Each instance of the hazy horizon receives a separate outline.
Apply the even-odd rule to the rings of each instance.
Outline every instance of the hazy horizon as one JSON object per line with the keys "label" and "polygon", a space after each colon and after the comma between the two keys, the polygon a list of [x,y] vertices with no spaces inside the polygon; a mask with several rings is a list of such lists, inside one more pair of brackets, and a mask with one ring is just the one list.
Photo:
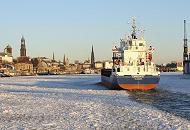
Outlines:
{"label": "hazy horizon", "polygon": [[120,0],[116,1],[112,0],[103,0],[105,1],[98,0],[94,1],[82,0],[78,1],[70,0],[53,0],[55,1],[46,0],[36,1],[38,0],[28,1],[21,0],[13,1],[8,0],[6,1],[2,1],[0,5],[0,16],[1,20],[0,29],[0,51],[2,51],[8,43],[13,49],[13,54],[14,58],[19,57],[20,41],[22,35],[26,38],[27,55],[31,57],[43,56],[51,58],[53,51],[55,54],[55,58],[62,61],[64,54],[73,62],[75,60],[83,61],[86,59],[90,58],[91,46],[94,45],[95,60],[110,60],[112,55],[111,53],[111,49],[115,44],[119,45],[120,38],[130,33],[130,26],[128,23],[131,17],[135,16],[137,21],[137,26],[142,27],[145,29],[144,37],[148,44],[150,44],[156,48],[154,56],[154,62],[158,64],[173,61],[178,61],[182,60],[183,44],[183,20],[186,19],[187,23],[187,38],[190,39],[190,20],[189,7],[190,1],[185,0],[181,1],[171,1],[171,2],[162,0],[158,1],[146,0],[148,1],[136,1]]}

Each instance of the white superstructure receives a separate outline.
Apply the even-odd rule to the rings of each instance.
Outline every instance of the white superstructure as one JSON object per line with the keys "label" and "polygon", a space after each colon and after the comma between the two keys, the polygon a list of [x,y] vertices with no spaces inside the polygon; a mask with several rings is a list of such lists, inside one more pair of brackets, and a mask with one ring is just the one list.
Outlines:
{"label": "white superstructure", "polygon": [[146,42],[143,37],[137,39],[136,32],[135,20],[133,18],[133,23],[132,27],[133,31],[131,36],[126,37],[123,39],[121,39],[120,46],[121,47],[113,47],[112,51],[113,53],[113,64],[114,62],[113,68],[115,75],[123,76],[124,75],[142,75],[140,76],[147,75],[159,75],[160,73],[156,70],[156,66],[152,61],[152,55],[155,49],[150,46],[148,47],[146,46]]}

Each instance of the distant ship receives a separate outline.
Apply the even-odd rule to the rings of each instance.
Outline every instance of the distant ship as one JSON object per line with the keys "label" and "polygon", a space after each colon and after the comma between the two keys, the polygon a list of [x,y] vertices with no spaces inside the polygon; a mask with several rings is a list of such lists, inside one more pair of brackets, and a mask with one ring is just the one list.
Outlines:
{"label": "distant ship", "polygon": [[112,69],[102,69],[101,72],[101,83],[105,85],[111,87],[115,89],[139,90],[149,90],[155,88],[159,83],[160,78],[160,74],[161,73],[156,70],[156,66],[152,61],[152,55],[154,51],[154,50],[151,46],[149,47],[146,46],[146,43],[143,37],[139,38],[137,38],[136,31],[135,19],[133,19],[132,26],[132,32],[131,36],[126,37],[122,40],[121,38],[120,47],[116,47],[116,46],[112,49],[113,57],[112,56],[113,61],[113,65]]}

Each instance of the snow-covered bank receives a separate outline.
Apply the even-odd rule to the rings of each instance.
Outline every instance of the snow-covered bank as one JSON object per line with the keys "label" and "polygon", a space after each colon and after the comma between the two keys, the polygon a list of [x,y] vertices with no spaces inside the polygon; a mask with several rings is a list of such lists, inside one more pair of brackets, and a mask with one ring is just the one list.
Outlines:
{"label": "snow-covered bank", "polygon": [[190,129],[190,122],[187,120],[159,110],[153,107],[135,102],[129,99],[129,93],[125,91],[109,90],[103,86],[97,84],[100,80],[99,76],[86,76],[58,76],[26,77],[5,78],[0,80],[0,129]]}

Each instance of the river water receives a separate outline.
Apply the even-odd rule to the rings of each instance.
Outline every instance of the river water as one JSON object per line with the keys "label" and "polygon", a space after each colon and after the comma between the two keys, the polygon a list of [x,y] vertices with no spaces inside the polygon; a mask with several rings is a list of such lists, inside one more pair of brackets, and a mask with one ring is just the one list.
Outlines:
{"label": "river water", "polygon": [[[187,119],[190,120],[190,76],[188,77],[183,78],[181,73],[168,73],[164,74],[164,72],[161,76],[160,82],[160,86],[153,90],[147,91],[138,91],[116,90],[111,90],[114,91],[126,91],[127,94],[129,94],[129,98],[134,101],[152,106],[157,108],[160,110],[168,112],[173,114]],[[67,75],[65,76],[49,76],[27,77],[17,77],[13,78],[13,82],[7,82],[7,80],[1,81],[1,84],[9,85],[26,86],[36,86],[44,88],[56,88],[85,90],[108,90],[107,86],[102,86],[100,80],[100,75]],[[29,82],[24,82],[28,79]],[[15,90],[18,91],[22,91],[20,90]]]}
{"label": "river water", "polygon": [[167,90],[163,90],[155,89],[155,90],[144,92],[140,91],[130,92],[126,92],[130,94],[130,99],[140,103],[144,103],[145,104],[150,105],[159,109],[160,110],[165,111],[170,113],[181,117],[190,120],[190,95],[185,93],[175,92],[171,92]]}
{"label": "river water", "polygon": [[126,92],[130,94],[130,99],[140,103],[144,103],[145,104],[150,105],[159,109],[163,111],[165,111],[181,117],[190,120],[190,76],[185,76],[180,73],[163,73],[161,74],[160,85],[156,89],[149,91],[138,91],[130,92],[128,91]]}
{"label": "river water", "polygon": [[[17,128],[30,129],[51,129],[52,127],[64,129],[79,129],[83,128],[90,129],[127,129],[125,128],[134,129],[190,129],[190,76],[184,76],[180,73],[165,73],[161,75],[160,85],[156,89],[148,91],[111,90],[100,84],[100,75],[74,75],[52,76],[17,77],[5,78],[1,78],[0,83],[0,128],[4,129],[5,128],[13,129]],[[8,127],[6,122],[9,122]]]}

